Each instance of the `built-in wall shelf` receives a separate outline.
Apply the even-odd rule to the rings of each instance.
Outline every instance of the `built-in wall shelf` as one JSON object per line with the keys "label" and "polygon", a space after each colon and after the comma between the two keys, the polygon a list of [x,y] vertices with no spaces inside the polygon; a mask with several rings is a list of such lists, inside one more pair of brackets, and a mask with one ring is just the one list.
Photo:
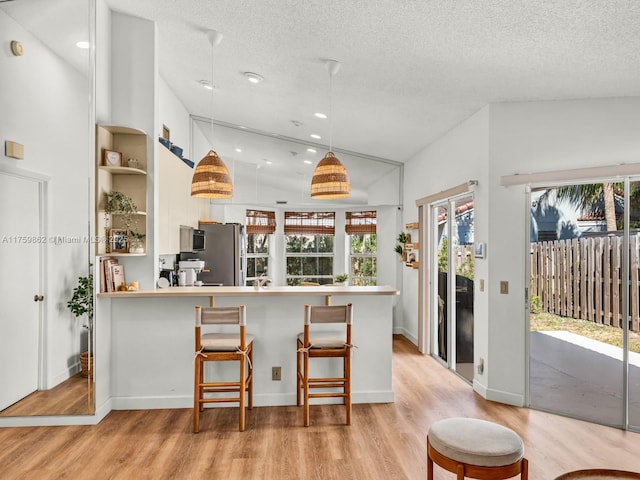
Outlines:
{"label": "built-in wall shelf", "polygon": [[[136,215],[145,216],[147,215],[147,212],[143,211],[138,211],[132,214]],[[104,215],[105,215],[106,212],[103,210],[99,210],[98,213]],[[114,216],[118,215],[122,215],[118,213],[112,213],[109,215],[114,215]]]}
{"label": "built-in wall shelf", "polygon": [[405,265],[407,267],[409,267],[413,269],[418,269],[419,267],[419,262],[417,261],[413,261],[415,262],[406,262]]}
{"label": "built-in wall shelf", "polygon": [[98,169],[108,172],[112,174],[131,175],[146,175],[147,172],[143,170],[138,168],[128,167],[120,166],[122,167],[114,166],[99,166]]}
{"label": "built-in wall shelf", "polygon": [[405,224],[405,228],[407,230],[418,230],[419,228],[419,222],[413,222]]}
{"label": "built-in wall shelf", "polygon": [[[139,247],[146,251],[148,179],[147,175],[148,163],[147,133],[139,129],[114,125],[96,125],[96,185],[96,236],[109,240],[97,244],[97,255],[107,254],[121,256],[143,256],[147,253],[138,253]],[[131,198],[138,211],[132,214],[134,221],[124,213],[105,213],[105,206],[108,196],[117,190]],[[123,251],[112,251],[110,238],[114,230],[120,230],[119,234],[126,236],[127,246],[136,253],[130,253]],[[114,164],[106,164],[105,151],[119,152],[119,160]]]}

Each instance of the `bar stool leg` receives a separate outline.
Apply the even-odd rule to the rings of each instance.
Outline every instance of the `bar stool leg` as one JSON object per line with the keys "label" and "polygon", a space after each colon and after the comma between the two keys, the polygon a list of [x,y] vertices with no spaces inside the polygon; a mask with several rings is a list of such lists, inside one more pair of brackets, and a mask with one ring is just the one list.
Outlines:
{"label": "bar stool leg", "polygon": [[303,352],[304,367],[303,377],[304,397],[304,426],[309,426],[310,422],[309,401],[309,357],[308,352]]}
{"label": "bar stool leg", "polygon": [[346,418],[346,424],[351,426],[351,413],[352,409],[351,394],[351,378],[350,373],[351,369],[350,358],[350,350],[347,355],[344,359],[344,370],[345,370],[343,374],[345,379],[345,386],[344,390],[345,394]]}
{"label": "bar stool leg", "polygon": [[193,416],[194,414],[193,432],[198,434],[199,430],[199,424],[200,402],[200,376],[201,362],[200,358],[196,358],[195,362],[194,375],[194,409]]}
{"label": "bar stool leg", "polygon": [[240,373],[239,396],[239,430],[244,432],[245,426],[245,412],[246,378],[246,361],[245,357],[241,357],[240,362]]}
{"label": "bar stool leg", "polygon": [[[301,360],[302,352],[298,351],[296,355],[297,364],[296,375],[296,392],[297,406],[302,406],[302,396],[301,396],[303,385],[302,387],[301,376],[302,372],[301,367]],[[301,346],[298,341],[297,344],[298,350]]]}
{"label": "bar stool leg", "polygon": [[248,367],[249,375],[250,379],[248,387],[248,408],[251,410],[253,407],[253,353],[253,349],[251,348],[248,355],[249,363]]}

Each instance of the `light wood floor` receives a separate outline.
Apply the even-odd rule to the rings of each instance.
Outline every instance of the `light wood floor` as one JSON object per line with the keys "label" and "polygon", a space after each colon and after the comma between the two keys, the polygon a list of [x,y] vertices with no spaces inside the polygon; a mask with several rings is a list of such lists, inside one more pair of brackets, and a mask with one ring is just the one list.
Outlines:
{"label": "light wood floor", "polygon": [[71,415],[85,415],[94,413],[93,382],[88,378],[78,373],[52,389],[34,392],[18,402],[0,411],[0,417],[13,416]]}
{"label": "light wood floor", "polygon": [[[191,434],[192,416],[190,410],[114,411],[96,426],[0,428],[0,479],[206,479],[243,480],[354,479],[393,480],[426,478],[426,434],[433,421],[452,416],[474,417],[498,422],[515,430],[523,437],[532,480],[550,480],[567,471],[586,468],[612,468],[640,470],[640,435],[532,410],[512,407],[487,401],[475,394],[469,385],[429,357],[420,355],[412,344],[401,336],[394,338],[394,386],[396,401],[390,404],[354,404],[352,427],[343,426],[344,412],[340,405],[311,407],[311,427],[302,427],[302,409],[295,407],[256,407],[248,415],[246,432],[237,432],[237,410],[232,408],[208,409],[202,416],[200,434]],[[436,480],[454,480],[454,476],[436,467]]]}

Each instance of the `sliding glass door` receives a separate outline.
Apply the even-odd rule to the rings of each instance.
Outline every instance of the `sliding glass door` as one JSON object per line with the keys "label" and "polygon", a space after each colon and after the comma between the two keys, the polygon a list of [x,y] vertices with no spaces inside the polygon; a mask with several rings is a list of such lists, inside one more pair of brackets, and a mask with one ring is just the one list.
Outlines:
{"label": "sliding glass door", "polygon": [[616,183],[604,181],[539,189],[531,193],[530,284],[530,326],[529,399],[531,407],[613,426],[636,428],[640,425],[640,362],[634,363],[640,355],[639,327],[640,265],[640,238],[637,231],[640,226],[640,185],[630,181]]}
{"label": "sliding glass door", "polygon": [[473,382],[474,273],[473,252],[474,212],[472,195],[452,198],[432,206],[430,233],[435,247],[432,252],[433,258],[432,264],[437,266],[433,273],[431,298],[437,299],[433,302],[432,323],[432,343],[431,347],[433,354],[450,368],[454,370],[469,382]]}

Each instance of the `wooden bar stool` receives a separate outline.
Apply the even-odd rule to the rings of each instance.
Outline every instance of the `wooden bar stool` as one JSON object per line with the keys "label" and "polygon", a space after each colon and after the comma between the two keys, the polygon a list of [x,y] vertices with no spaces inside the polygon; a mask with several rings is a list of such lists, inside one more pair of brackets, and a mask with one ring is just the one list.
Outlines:
{"label": "wooden bar stool", "polygon": [[[246,332],[246,312],[244,304],[237,307],[206,307],[196,306],[195,347],[194,404],[194,419],[193,430],[196,434],[199,430],[199,414],[203,411],[205,403],[239,402],[239,431],[245,431],[245,394],[248,393],[248,408],[252,410],[253,384],[252,380],[253,360],[252,350],[254,337]],[[206,382],[204,372],[205,362],[225,362],[228,361],[239,361],[239,381]],[[239,325],[239,333],[201,333],[201,325]],[[226,396],[205,397],[206,394],[215,394],[224,392]],[[237,396],[228,396],[235,392]]]}
{"label": "wooden bar stool", "polygon": [[[314,398],[322,398],[339,397],[343,398],[346,409],[346,424],[351,425],[351,382],[350,365],[352,344],[351,339],[351,332],[353,315],[352,304],[332,306],[315,306],[305,305],[304,322],[304,331],[297,336],[297,406],[304,405],[304,426],[310,426],[309,399]],[[310,378],[309,373],[309,362],[310,358],[343,358],[343,377],[320,377]],[[316,332],[312,336],[310,330],[312,324],[330,324],[345,324],[344,332],[336,333]],[[338,389],[342,391],[335,391],[316,393],[310,393],[310,389]]]}
{"label": "wooden bar stool", "polygon": [[520,437],[512,430],[498,424],[478,419],[464,418],[451,418],[435,422],[430,428],[427,437],[427,480],[433,480],[433,466],[434,462],[441,467],[449,471],[457,474],[457,480],[462,480],[467,477],[477,479],[492,480],[507,479],[520,474],[521,480],[528,480],[528,462],[524,455],[524,446]]}

